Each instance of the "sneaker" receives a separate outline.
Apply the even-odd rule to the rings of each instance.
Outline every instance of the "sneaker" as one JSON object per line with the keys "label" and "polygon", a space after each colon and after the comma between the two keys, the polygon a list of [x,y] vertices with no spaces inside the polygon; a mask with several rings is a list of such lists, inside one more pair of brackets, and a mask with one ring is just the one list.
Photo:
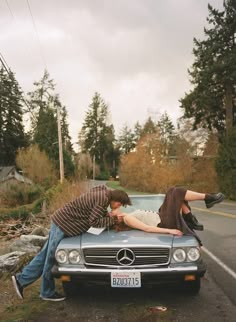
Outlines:
{"label": "sneaker", "polygon": [[211,208],[214,204],[219,203],[223,201],[225,197],[222,193],[218,193],[216,194],[207,194],[206,196],[205,203],[207,208]]}
{"label": "sneaker", "polygon": [[23,296],[23,288],[18,281],[15,275],[12,276],[12,281],[16,292],[19,298],[21,299],[25,298]]}
{"label": "sneaker", "polygon": [[57,302],[58,301],[62,301],[66,299],[66,297],[62,295],[58,294],[60,293],[55,292],[54,295],[53,295],[50,297],[41,297],[42,300],[49,301],[53,301]]}

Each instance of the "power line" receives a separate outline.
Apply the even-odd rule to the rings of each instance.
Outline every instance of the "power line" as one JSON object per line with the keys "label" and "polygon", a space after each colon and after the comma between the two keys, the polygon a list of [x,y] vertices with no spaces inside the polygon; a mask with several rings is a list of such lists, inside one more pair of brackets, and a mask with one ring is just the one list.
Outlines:
{"label": "power line", "polygon": [[9,71],[10,69],[6,61],[1,53],[0,52],[1,59],[2,57],[1,61],[5,61],[4,62],[7,67]]}
{"label": "power line", "polygon": [[[60,112],[57,106],[57,110],[58,130],[59,142],[60,166],[60,170],[61,182],[63,181],[64,177],[64,165],[62,151],[62,141],[61,136],[60,117]],[[27,0],[27,4],[28,8],[31,18],[34,30],[38,40],[40,52],[40,55],[46,69],[47,71],[47,67],[44,55],[43,54],[42,48],[38,31],[36,25],[31,8],[29,0]],[[9,76],[11,76],[10,71],[10,69],[7,64],[2,54],[0,52],[0,58],[3,65]],[[20,86],[19,86],[21,93],[21,97],[23,101],[28,108],[28,112],[30,112],[34,120],[35,120],[35,118],[32,112],[31,108],[28,104],[28,103],[23,96],[23,91]],[[15,18],[12,12],[8,2],[9,1],[5,0],[8,8],[10,12],[13,19],[15,20]]]}
{"label": "power line", "polygon": [[[64,166],[62,150],[62,140],[61,136],[60,117],[60,112],[57,107],[58,132],[59,142],[60,168],[60,172],[61,182],[63,181],[64,177]],[[40,52],[40,55],[46,69],[47,69],[47,67],[45,59],[42,51],[41,44],[39,36],[35,22],[30,6],[29,0],[27,0],[27,3],[30,14],[35,32],[38,39]],[[34,120],[35,121],[36,120],[31,108],[28,103],[25,99],[23,95],[24,92],[18,82],[18,84],[20,91],[20,96],[22,100],[25,104],[28,109],[29,110],[25,110],[25,112],[29,112]],[[0,54],[0,61],[2,65],[10,77],[13,75],[6,61],[1,53]],[[16,20],[11,9],[9,4],[7,0],[5,0],[6,3],[12,17],[15,22]],[[49,140],[48,143],[50,143]]]}
{"label": "power line", "polygon": [[47,66],[45,58],[43,54],[40,38],[38,32],[34,18],[32,12],[30,5],[29,0],[27,0],[27,3],[30,14],[32,21],[32,22],[35,32],[36,35],[39,43],[40,55],[42,59],[46,69],[47,69]]}
{"label": "power line", "polygon": [[6,4],[13,19],[15,19],[15,18],[9,5],[8,0],[5,0]]}
{"label": "power line", "polygon": [[2,64],[2,65],[8,74],[9,76],[10,74],[9,69],[10,71],[10,69],[5,60],[2,54],[0,52],[0,60]]}
{"label": "power line", "polygon": [[[27,0],[27,5],[31,18],[34,30],[39,44],[38,46],[39,48],[39,54],[43,63],[44,68],[47,70],[47,66],[45,58],[43,54],[42,48],[39,35],[37,29],[36,25],[32,12],[30,5],[29,0]],[[11,16],[15,23],[17,22],[9,3],[8,0],[5,0],[5,2],[11,15]],[[29,49],[28,47],[27,49]]]}
{"label": "power line", "polygon": [[[61,183],[63,182],[64,178],[64,166],[63,155],[62,140],[61,133],[60,114],[60,110],[58,105],[57,108],[57,114],[58,132],[58,138],[59,154],[60,172],[60,179]],[[27,0],[28,8],[30,13],[34,28],[36,34],[38,39],[40,52],[42,58],[47,71],[47,67],[46,62],[44,57],[40,40],[39,36],[35,22],[30,6],[29,0]]]}
{"label": "power line", "polygon": [[[11,77],[12,72],[11,71],[5,59],[4,60],[4,56],[3,56],[0,51],[0,60],[2,65],[10,77]],[[28,111],[26,109],[26,113],[27,111],[28,113],[29,111],[34,119],[34,116],[32,112],[31,108],[28,103],[25,99],[23,95],[24,92],[23,91],[19,84],[18,82],[18,84],[20,91],[20,95],[22,100],[28,108]]]}

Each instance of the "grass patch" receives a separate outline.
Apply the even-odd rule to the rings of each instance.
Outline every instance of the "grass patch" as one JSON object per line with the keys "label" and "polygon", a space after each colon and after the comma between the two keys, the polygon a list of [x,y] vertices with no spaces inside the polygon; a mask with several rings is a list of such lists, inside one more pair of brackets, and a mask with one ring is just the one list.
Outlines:
{"label": "grass patch", "polygon": [[1,321],[9,322],[18,321],[28,321],[31,316],[39,313],[44,311],[49,305],[49,303],[41,300],[39,297],[40,281],[35,282],[32,286],[30,286],[25,290],[24,295],[24,299],[23,301],[18,298],[13,288],[11,279],[5,279],[7,280],[2,279],[0,280],[1,284],[1,289],[2,291],[0,297],[1,301],[0,302],[0,309]]}
{"label": "grass patch", "polygon": [[145,195],[152,194],[152,193],[136,191],[136,190],[127,189],[127,188],[121,186],[119,181],[107,181],[106,185],[111,189],[117,189],[125,191],[126,193],[131,195],[134,194],[141,195]]}
{"label": "grass patch", "polygon": [[30,204],[24,205],[18,207],[10,208],[6,208],[0,207],[0,220],[19,219],[26,219],[31,213],[36,215],[37,214],[41,212],[42,205],[43,203],[43,199],[39,199]]}
{"label": "grass patch", "polygon": [[34,207],[34,204],[30,204],[32,205],[26,205],[14,208],[1,208],[0,206],[0,218],[1,220],[16,219],[22,218],[23,219],[27,218],[27,217],[32,211]]}
{"label": "grass patch", "polygon": [[[41,279],[38,280],[24,290],[24,300],[19,299],[15,292],[13,287],[11,278],[9,277],[7,278],[1,278],[0,281],[1,288],[0,301],[0,321],[9,322],[19,322],[34,321],[34,317],[39,317],[52,308],[54,309],[53,302],[44,301],[40,299],[40,287]],[[61,283],[60,281],[56,279],[55,282],[57,290],[61,293],[63,293]],[[57,303],[55,303],[55,308],[56,307]]]}

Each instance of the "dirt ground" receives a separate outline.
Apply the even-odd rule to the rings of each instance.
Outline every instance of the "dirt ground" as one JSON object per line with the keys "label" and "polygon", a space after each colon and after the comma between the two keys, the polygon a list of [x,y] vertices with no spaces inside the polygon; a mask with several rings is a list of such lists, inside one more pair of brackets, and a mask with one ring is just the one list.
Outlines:
{"label": "dirt ground", "polygon": [[[154,322],[161,321],[165,322],[174,321],[173,317],[174,311],[169,309],[165,312],[153,312],[149,311],[150,306],[163,305],[161,301],[157,299],[154,293],[149,291],[138,290],[134,291],[130,290],[112,290],[107,287],[92,287],[80,289],[77,294],[63,302],[45,302],[39,299],[39,281],[25,290],[25,297],[23,301],[18,299],[12,287],[11,279],[7,279],[2,284],[4,291],[0,295],[0,321],[33,322],[48,322],[52,321],[63,322],[92,322],[96,321],[101,322]],[[59,283],[57,288],[61,289]]]}
{"label": "dirt ground", "polygon": [[8,251],[8,246],[13,242],[12,240],[8,240],[1,238],[0,239],[0,256],[6,254]]}
{"label": "dirt ground", "polygon": [[[0,321],[27,321],[28,317],[32,312],[36,312],[37,310],[39,299],[38,300],[37,290],[39,287],[39,281],[34,287],[30,288],[27,296],[26,301],[22,302],[16,295],[12,285],[11,276],[11,272],[4,272],[0,277]],[[9,244],[13,243],[14,239],[8,240],[2,237],[0,239],[0,256],[5,254],[9,252]],[[47,303],[40,303],[39,307],[43,307]]]}

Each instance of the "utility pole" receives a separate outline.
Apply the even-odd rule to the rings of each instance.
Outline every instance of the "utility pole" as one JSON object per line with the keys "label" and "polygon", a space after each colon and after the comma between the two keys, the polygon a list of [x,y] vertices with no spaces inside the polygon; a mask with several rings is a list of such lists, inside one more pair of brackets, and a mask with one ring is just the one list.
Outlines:
{"label": "utility pole", "polygon": [[95,179],[95,153],[93,156],[93,182]]}
{"label": "utility pole", "polygon": [[60,171],[60,182],[63,183],[64,179],[64,166],[63,155],[62,140],[61,131],[60,114],[60,108],[58,104],[57,109],[57,115],[58,131],[58,137],[59,151],[59,155]]}

